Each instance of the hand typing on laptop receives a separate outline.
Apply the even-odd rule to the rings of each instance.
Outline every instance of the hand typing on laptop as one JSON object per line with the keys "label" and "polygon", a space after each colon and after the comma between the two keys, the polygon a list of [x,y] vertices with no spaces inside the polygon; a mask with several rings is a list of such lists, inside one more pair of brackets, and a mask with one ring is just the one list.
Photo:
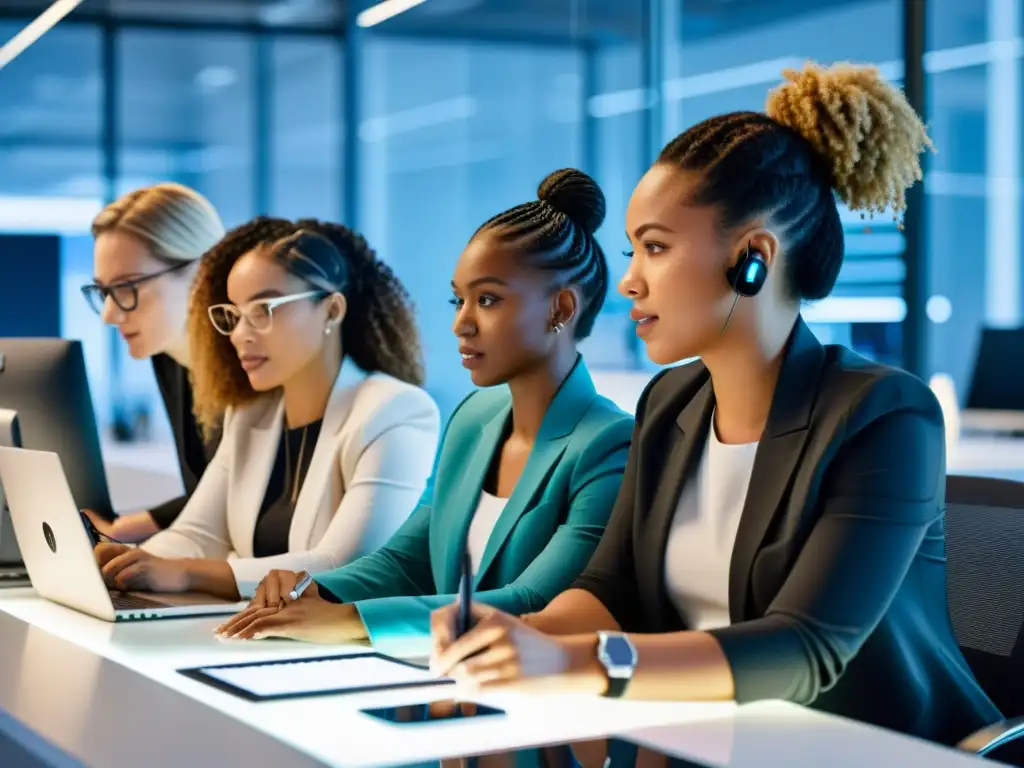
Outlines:
{"label": "hand typing on laptop", "polygon": [[141,549],[121,544],[102,542],[95,547],[94,552],[105,582],[109,588],[127,591],[132,590],[173,593],[187,591],[191,588],[189,575],[183,561],[158,558]]}
{"label": "hand typing on laptop", "polygon": [[273,570],[260,583],[248,607],[215,629],[215,634],[226,639],[262,639],[272,637],[286,638],[319,643],[342,643],[367,639],[367,631],[354,606],[324,600],[314,582],[294,600],[290,595],[303,578],[304,572]]}

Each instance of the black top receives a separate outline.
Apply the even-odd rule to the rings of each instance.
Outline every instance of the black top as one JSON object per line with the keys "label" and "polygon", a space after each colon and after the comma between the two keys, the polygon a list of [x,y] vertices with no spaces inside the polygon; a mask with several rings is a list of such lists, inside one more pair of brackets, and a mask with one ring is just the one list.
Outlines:
{"label": "black top", "polygon": [[[935,397],[923,382],[903,371],[876,364],[840,346],[822,347],[801,319],[789,340],[766,427],[759,443],[729,568],[729,626],[712,631],[730,664],[738,702],[780,698],[949,745],[1002,717],[976,682],[958,649],[946,606],[944,502],[945,470],[943,417]],[[668,632],[686,628],[667,594],[664,575],[666,543],[680,492],[698,464],[711,420],[714,401],[708,370],[697,362],[663,371],[649,384],[639,402],[630,456],[614,511],[593,559],[574,585],[597,596],[626,632]]]}
{"label": "black top", "polygon": [[282,435],[277,454],[253,534],[253,557],[267,557],[283,554],[288,551],[288,539],[297,496],[307,474],[322,422],[318,420],[303,427],[282,430]]}
{"label": "black top", "polygon": [[208,443],[204,441],[193,412],[192,392],[187,369],[165,354],[158,354],[151,358],[153,369],[169,419],[176,446],[185,491],[183,495],[162,504],[150,510],[153,519],[162,530],[169,527],[177,517],[194,491],[206,467],[216,450],[219,436]]}

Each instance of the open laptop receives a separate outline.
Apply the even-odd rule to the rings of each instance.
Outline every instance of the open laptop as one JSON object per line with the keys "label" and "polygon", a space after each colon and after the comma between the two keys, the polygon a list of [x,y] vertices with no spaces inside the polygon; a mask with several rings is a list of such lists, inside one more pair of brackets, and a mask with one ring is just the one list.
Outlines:
{"label": "open laptop", "polygon": [[159,594],[110,591],[106,586],[94,557],[92,541],[73,498],[59,456],[52,452],[0,447],[0,481],[6,494],[12,521],[24,562],[36,592],[47,599],[107,621],[128,621],[235,613],[245,607],[246,602],[230,602],[200,593]]}

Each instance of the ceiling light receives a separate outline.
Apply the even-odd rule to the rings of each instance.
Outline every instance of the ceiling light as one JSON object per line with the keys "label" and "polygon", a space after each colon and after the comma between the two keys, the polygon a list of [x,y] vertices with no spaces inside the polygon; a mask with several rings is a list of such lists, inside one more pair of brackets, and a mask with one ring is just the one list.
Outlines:
{"label": "ceiling light", "polygon": [[427,0],[385,0],[359,13],[356,18],[357,25],[361,27],[371,27],[383,22],[415,7],[425,2]]}

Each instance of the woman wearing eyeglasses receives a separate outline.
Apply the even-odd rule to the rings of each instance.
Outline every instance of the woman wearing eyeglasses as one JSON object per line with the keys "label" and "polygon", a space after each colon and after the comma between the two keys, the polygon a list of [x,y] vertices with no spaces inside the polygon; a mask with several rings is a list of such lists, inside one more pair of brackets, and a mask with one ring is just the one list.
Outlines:
{"label": "woman wearing eyeglasses", "polygon": [[87,509],[86,513],[101,534],[126,542],[141,541],[173,523],[197,485],[216,447],[216,433],[203,440],[193,415],[191,386],[189,380],[190,353],[186,324],[189,296],[200,257],[224,236],[224,228],[215,209],[201,194],[178,184],[164,183],[131,191],[103,209],[93,221],[94,251],[94,282],[81,288],[85,298],[107,324],[117,327],[133,359],[150,359],[173,432],[185,493],[152,509],[107,520]]}
{"label": "woman wearing eyeglasses", "polygon": [[205,256],[198,274],[189,319],[196,412],[205,433],[221,430],[221,445],[191,499],[175,523],[136,549],[113,543],[99,544],[96,553],[107,583],[115,588],[166,592],[201,591],[229,599],[250,596],[269,569],[327,570],[380,547],[408,516],[424,488],[432,466],[440,426],[437,405],[420,387],[423,377],[418,331],[406,291],[390,269],[377,259],[362,237],[343,226],[309,220],[296,222],[261,217],[231,232]]}

